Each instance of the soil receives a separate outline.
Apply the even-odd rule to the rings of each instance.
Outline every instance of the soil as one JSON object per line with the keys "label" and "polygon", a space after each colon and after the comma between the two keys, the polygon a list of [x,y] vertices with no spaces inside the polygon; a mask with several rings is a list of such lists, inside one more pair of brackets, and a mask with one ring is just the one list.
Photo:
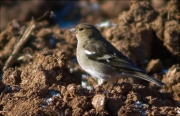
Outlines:
{"label": "soil", "polygon": [[[0,40],[0,93],[0,115],[5,116],[45,115],[62,116],[129,116],[133,115],[142,116],[180,116],[180,67],[179,62],[180,50],[179,46],[180,28],[180,15],[178,9],[180,4],[177,0],[159,3],[144,1],[134,1],[121,3],[117,2],[110,2],[110,1],[99,3],[100,8],[97,12],[93,11],[91,16],[91,6],[84,10],[89,3],[78,2],[75,4],[82,16],[80,22],[85,22],[95,24],[106,19],[108,22],[108,26],[99,26],[98,28],[105,38],[113,44],[120,51],[138,65],[142,69],[146,70],[147,74],[153,76],[167,85],[160,87],[152,83],[147,82],[143,80],[134,78],[121,79],[116,83],[107,83],[94,89],[92,86],[97,85],[97,80],[88,75],[81,69],[76,60],[76,47],[77,41],[75,35],[68,32],[68,29],[59,27],[51,19],[47,18],[34,22],[35,27],[30,33],[27,42],[19,48],[17,53],[13,54],[19,45],[21,38],[25,31],[29,26],[28,18],[33,14],[35,18],[41,14],[37,8],[44,4],[44,12],[48,9],[54,8],[58,5],[65,5],[64,1],[58,4],[54,3],[48,5],[49,2],[40,2],[33,6],[34,11],[30,6],[19,16],[20,21],[14,18],[6,27],[1,27]],[[5,14],[4,10],[12,6],[13,0],[9,3],[4,2],[2,8],[2,14]],[[18,7],[12,7],[11,12],[17,13]],[[13,58],[8,67],[7,61],[11,56]],[[114,4],[122,6],[122,8],[111,7]],[[4,17],[3,21],[8,21],[10,17]],[[117,10],[113,15],[110,10]],[[72,15],[76,16],[76,12],[71,11]],[[23,3],[23,8],[29,4]],[[90,1],[91,5],[97,2]],[[130,7],[125,12],[123,9]],[[100,18],[94,18],[98,16]]]}

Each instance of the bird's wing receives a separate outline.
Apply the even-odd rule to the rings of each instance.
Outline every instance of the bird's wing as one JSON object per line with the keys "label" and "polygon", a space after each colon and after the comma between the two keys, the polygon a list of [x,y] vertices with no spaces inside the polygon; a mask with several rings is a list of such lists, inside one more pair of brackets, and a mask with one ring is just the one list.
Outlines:
{"label": "bird's wing", "polygon": [[120,52],[112,45],[106,41],[96,40],[94,44],[94,41],[90,41],[86,43],[83,47],[85,51],[86,56],[90,59],[93,60],[108,64],[109,65],[113,67],[114,68],[119,69],[123,69],[127,70],[126,69],[134,71],[139,71],[137,72],[146,73],[140,69],[128,58]]}

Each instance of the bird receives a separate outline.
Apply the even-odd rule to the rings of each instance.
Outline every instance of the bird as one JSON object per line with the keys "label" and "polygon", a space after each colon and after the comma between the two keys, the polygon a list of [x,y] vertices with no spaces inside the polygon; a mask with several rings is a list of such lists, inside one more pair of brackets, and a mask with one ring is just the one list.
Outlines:
{"label": "bird", "polygon": [[119,51],[108,41],[103,37],[98,29],[94,26],[90,24],[86,23],[81,23],[76,26],[76,27],[69,29],[69,32],[76,34],[77,42],[76,56],[79,64],[82,68],[83,69],[93,77],[98,78],[99,82],[99,83],[96,87],[101,85],[106,82],[115,82],[122,77],[135,77],[143,79],[147,81],[152,82],[159,86],[161,86],[165,85],[165,84],[151,76],[147,75],[145,71],[142,70],[134,63],[127,57],[124,55]]}

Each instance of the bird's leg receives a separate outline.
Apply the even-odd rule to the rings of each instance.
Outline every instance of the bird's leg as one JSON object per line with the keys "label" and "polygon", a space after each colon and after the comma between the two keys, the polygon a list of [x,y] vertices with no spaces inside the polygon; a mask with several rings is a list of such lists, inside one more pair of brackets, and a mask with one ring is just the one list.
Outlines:
{"label": "bird's leg", "polygon": [[113,82],[112,88],[109,90],[112,91],[114,87],[114,86],[118,84],[118,79],[117,82],[116,80],[114,84]]}
{"label": "bird's leg", "polygon": [[118,80],[114,82],[116,83],[114,84],[118,84]]}
{"label": "bird's leg", "polygon": [[106,82],[102,79],[98,79],[98,83],[95,87],[94,85],[94,89],[101,85],[105,83]]}

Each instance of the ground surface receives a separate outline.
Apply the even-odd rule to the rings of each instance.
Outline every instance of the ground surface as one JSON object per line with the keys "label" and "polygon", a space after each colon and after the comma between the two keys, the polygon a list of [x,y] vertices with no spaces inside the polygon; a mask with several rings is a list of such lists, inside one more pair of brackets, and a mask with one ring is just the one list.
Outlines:
{"label": "ground surface", "polygon": [[[179,23],[180,15],[178,9],[179,2],[173,0],[170,2],[159,3],[139,2],[133,1],[129,6],[129,10],[122,12],[120,8],[116,10],[110,2],[101,4],[101,11],[87,15],[90,11],[88,9],[82,12],[82,18],[79,22],[89,22],[95,24],[103,19],[110,17],[105,27],[101,24],[98,28],[105,38],[113,44],[120,51],[128,57],[142,69],[146,70],[148,74],[165,83],[166,87],[159,87],[151,83],[138,79],[119,79],[117,84],[108,83],[95,89],[89,89],[89,85],[96,86],[96,80],[86,74],[79,66],[76,61],[76,47],[77,41],[74,34],[69,33],[67,29],[63,29],[56,25],[52,26],[50,22],[46,20],[37,21],[34,28],[29,35],[29,40],[20,48],[19,52],[13,53],[13,51],[18,49],[20,37],[24,34],[26,29],[31,26],[26,23],[15,19],[9,22],[6,28],[1,27],[0,42],[0,72],[1,76],[0,87],[1,94],[0,109],[0,115],[7,115],[11,116],[18,115],[20,116],[29,115],[77,116],[93,116],[97,115],[102,116],[129,116],[134,115],[141,116],[159,116],[175,116],[180,115],[180,81],[179,48],[180,25]],[[107,9],[111,10],[113,7],[116,12],[113,14],[119,14],[114,16]],[[7,65],[8,58],[13,56],[13,60]],[[23,21],[29,16],[23,15]],[[102,17],[93,20],[97,15]],[[88,86],[88,88],[85,87],[84,80]],[[7,67],[4,71],[3,72],[3,67]],[[162,8],[161,4],[166,4]],[[35,14],[40,12],[36,10]],[[6,8],[2,6],[2,10]]]}

